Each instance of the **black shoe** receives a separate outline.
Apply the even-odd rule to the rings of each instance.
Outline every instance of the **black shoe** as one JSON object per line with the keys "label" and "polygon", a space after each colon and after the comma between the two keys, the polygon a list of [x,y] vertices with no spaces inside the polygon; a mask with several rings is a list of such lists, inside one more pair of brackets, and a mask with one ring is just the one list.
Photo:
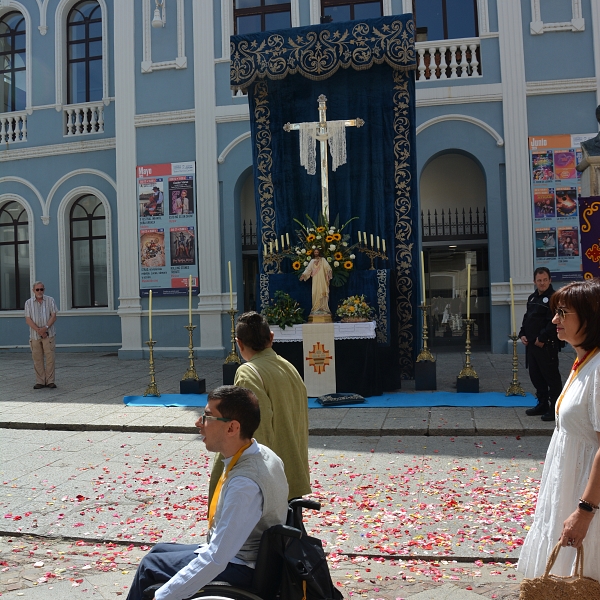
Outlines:
{"label": "black shoe", "polygon": [[541,416],[541,420],[547,422],[554,422],[555,420],[555,413],[553,409],[553,408],[547,412],[543,415]]}
{"label": "black shoe", "polygon": [[547,401],[543,402],[538,402],[536,406],[525,411],[526,415],[531,416],[535,416],[546,415],[549,411],[549,405]]}
{"label": "black shoe", "polygon": [[57,387],[55,383],[50,383],[46,385],[47,388],[51,388],[53,389],[57,388]]}
{"label": "black shoe", "polygon": [[43,384],[35,384],[33,387],[33,389],[41,389],[45,387],[45,385]]}

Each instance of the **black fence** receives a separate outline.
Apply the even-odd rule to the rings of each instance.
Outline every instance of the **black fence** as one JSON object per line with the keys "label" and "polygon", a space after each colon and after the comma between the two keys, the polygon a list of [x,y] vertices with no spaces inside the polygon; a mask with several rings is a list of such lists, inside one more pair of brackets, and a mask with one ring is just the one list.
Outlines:
{"label": "black fence", "polygon": [[251,219],[247,225],[245,219],[242,227],[242,251],[257,251],[257,238],[256,233],[253,229],[253,225]]}
{"label": "black fence", "polygon": [[481,211],[477,207],[474,212],[470,207],[468,210],[462,209],[461,213],[457,208],[453,212],[450,208],[446,211],[443,209],[438,213],[437,209],[432,212],[428,209],[426,215],[421,210],[422,236],[422,241],[443,241],[487,239],[488,231],[486,210],[484,207]]}

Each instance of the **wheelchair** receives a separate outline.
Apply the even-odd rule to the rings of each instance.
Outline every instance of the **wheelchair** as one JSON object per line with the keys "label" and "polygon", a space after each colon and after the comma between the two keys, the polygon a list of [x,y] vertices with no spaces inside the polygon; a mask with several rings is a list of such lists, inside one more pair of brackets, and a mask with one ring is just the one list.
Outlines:
{"label": "wheelchair", "polygon": [[[322,508],[319,502],[300,498],[291,500],[288,507],[288,514],[285,525],[275,525],[264,532],[261,539],[251,588],[243,588],[234,586],[226,582],[213,581],[191,596],[188,600],[200,598],[219,600],[278,600],[283,570],[283,557],[274,549],[286,538],[294,538],[298,539],[308,535],[303,523],[302,510],[306,509],[318,511]],[[155,593],[164,583],[158,583],[144,589],[144,598],[152,599]]]}

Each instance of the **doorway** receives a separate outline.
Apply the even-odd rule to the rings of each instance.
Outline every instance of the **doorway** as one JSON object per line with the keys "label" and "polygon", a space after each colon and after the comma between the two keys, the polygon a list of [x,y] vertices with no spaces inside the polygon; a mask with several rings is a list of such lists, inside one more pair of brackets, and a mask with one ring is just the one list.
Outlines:
{"label": "doorway", "polygon": [[[431,307],[428,321],[429,329],[429,343],[432,348],[449,347],[464,348],[466,336],[466,325],[467,309],[470,309],[470,318],[474,320],[471,330],[471,344],[482,349],[490,347],[491,335],[488,253],[487,244],[465,246],[447,245],[424,248],[427,302]],[[471,278],[469,306],[467,300],[467,271],[470,263]]]}

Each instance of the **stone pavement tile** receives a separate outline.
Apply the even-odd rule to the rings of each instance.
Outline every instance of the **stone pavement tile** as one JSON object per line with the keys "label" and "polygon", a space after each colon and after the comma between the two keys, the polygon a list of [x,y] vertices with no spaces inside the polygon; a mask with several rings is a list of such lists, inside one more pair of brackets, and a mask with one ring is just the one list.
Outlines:
{"label": "stone pavement tile", "polygon": [[381,429],[381,435],[425,435],[428,430],[428,419],[414,418],[386,418]]}
{"label": "stone pavement tile", "polygon": [[521,413],[517,412],[517,417],[522,424],[524,429],[528,435],[545,435],[550,436],[553,434],[555,427],[555,422],[548,422],[542,421],[540,416],[528,416],[523,412]]}
{"label": "stone pavement tile", "polygon": [[417,594],[408,596],[412,600],[480,600],[485,597],[468,590],[461,588],[449,583],[442,585],[442,586],[427,590]]}
{"label": "stone pavement tile", "polygon": [[385,408],[375,408],[363,411],[358,409],[349,409],[347,414],[343,418],[338,427],[338,432],[343,431],[343,435],[380,435],[382,426],[387,416],[389,409]]}
{"label": "stone pavement tile", "polygon": [[472,410],[469,408],[443,407],[432,407],[431,411],[429,429],[429,435],[435,436],[458,435],[467,435],[475,433],[475,427],[472,415]]}

